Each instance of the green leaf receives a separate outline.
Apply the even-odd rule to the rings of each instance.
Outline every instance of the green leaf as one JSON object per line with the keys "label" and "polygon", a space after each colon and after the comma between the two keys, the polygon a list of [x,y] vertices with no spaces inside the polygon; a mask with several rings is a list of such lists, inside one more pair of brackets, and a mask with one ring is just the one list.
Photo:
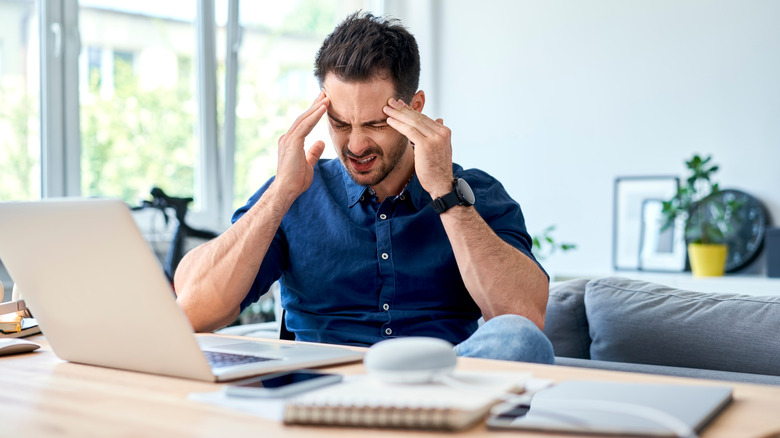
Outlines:
{"label": "green leaf", "polygon": [[557,226],[551,225],[544,229],[541,233],[531,236],[532,240],[532,251],[537,258],[541,260],[553,254],[558,250],[563,251],[567,251],[575,248],[575,245],[568,243],[558,244],[555,239],[551,234]]}

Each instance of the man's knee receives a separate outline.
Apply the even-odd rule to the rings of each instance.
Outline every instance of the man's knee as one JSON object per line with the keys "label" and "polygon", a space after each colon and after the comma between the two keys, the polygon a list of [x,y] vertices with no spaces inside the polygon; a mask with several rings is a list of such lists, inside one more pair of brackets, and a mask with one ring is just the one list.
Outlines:
{"label": "man's knee", "polygon": [[460,356],[551,364],[555,361],[552,346],[549,340],[535,324],[525,317],[518,315],[507,314],[494,317],[486,322],[471,336],[456,347],[456,351]]}

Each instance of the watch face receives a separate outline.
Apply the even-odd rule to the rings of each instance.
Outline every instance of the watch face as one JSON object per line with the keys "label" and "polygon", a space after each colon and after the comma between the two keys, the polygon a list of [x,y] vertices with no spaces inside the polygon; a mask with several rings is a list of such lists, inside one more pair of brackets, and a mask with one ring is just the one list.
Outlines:
{"label": "watch face", "polygon": [[760,201],[748,194],[737,190],[723,190],[706,199],[707,208],[699,210],[694,204],[689,213],[690,217],[689,221],[694,227],[703,219],[710,219],[719,212],[725,210],[728,205],[737,206],[734,214],[730,216],[724,234],[728,250],[725,271],[732,272],[742,269],[755,260],[763,248],[768,219],[767,213]]}
{"label": "watch face", "polygon": [[458,178],[456,184],[456,190],[460,201],[462,205],[470,206],[475,204],[475,197],[471,188],[465,180],[461,178]]}

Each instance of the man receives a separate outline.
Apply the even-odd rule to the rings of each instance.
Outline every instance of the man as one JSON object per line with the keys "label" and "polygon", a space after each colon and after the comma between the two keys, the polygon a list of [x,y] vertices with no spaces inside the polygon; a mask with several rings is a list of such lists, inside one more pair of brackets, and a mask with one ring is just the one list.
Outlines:
{"label": "man", "polygon": [[[395,20],[385,20],[369,14],[352,14],[327,37],[317,55],[315,73],[323,90],[310,107],[279,140],[277,176],[266,183],[234,216],[234,224],[222,236],[190,252],[180,264],[174,280],[179,301],[196,331],[211,331],[232,322],[244,308],[256,300],[279,278],[287,328],[300,340],[368,346],[383,339],[402,336],[434,336],[453,342],[461,355],[552,363],[552,346],[542,332],[548,292],[548,277],[530,253],[530,241],[520,209],[496,180],[479,170],[464,170],[452,162],[450,132],[441,119],[435,121],[422,114],[426,94],[417,88],[420,70],[419,52],[414,37]],[[322,116],[329,120],[329,131],[340,160],[319,160],[325,145],[320,140],[304,151],[304,140]],[[481,315],[487,322],[477,330],[477,321]]]}

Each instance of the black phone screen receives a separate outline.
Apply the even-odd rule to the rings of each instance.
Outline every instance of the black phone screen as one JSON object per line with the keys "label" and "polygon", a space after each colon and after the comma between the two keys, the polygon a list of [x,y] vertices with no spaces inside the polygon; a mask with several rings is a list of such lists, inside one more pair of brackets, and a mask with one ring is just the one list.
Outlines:
{"label": "black phone screen", "polygon": [[523,404],[524,405],[517,405],[507,410],[501,412],[496,415],[497,418],[506,419],[512,419],[524,416],[527,414],[531,406]]}
{"label": "black phone screen", "polygon": [[259,378],[237,384],[237,386],[243,387],[260,388],[277,388],[325,376],[325,375],[321,373],[300,371],[295,371],[279,375]]}

